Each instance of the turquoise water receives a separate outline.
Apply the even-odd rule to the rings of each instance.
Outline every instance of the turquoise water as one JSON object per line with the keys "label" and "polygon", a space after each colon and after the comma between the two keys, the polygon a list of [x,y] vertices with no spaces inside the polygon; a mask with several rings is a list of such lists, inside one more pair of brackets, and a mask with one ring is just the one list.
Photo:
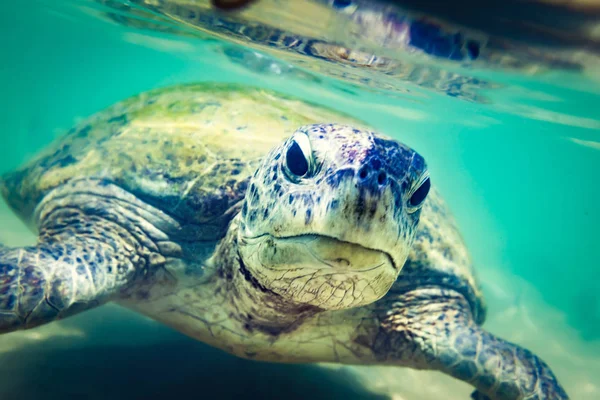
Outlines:
{"label": "turquoise water", "polygon": [[[600,86],[590,70],[580,74],[554,72],[534,77],[517,74],[484,73],[487,78],[505,87],[483,92],[489,104],[464,101],[432,91],[416,89],[413,94],[384,94],[311,73],[283,68],[283,73],[246,68],[226,57],[241,50],[223,42],[148,32],[110,23],[91,14],[88,2],[5,2],[0,19],[2,65],[0,71],[1,173],[18,166],[82,118],[141,91],[183,82],[232,81],[269,87],[345,111],[417,149],[429,162],[432,177],[450,204],[477,266],[489,307],[488,330],[533,350],[550,364],[573,399],[600,399],[600,192],[597,175],[600,170]],[[78,317],[31,331],[0,337],[0,398],[62,398],[84,394],[90,398],[149,398],[170,393],[214,392],[230,397],[292,393],[299,397],[376,397],[372,392],[401,399],[467,399],[471,388],[436,373],[381,368],[361,369],[257,364],[227,356],[146,319],[110,305]],[[3,205],[0,217],[0,242],[14,246],[34,240]],[[364,388],[356,376],[368,377]],[[239,384],[229,384],[234,375]]]}

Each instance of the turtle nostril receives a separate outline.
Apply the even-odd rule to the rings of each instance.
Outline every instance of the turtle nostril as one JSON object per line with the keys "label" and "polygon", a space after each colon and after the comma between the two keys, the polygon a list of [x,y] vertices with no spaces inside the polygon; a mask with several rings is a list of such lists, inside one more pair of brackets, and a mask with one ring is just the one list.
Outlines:
{"label": "turtle nostril", "polygon": [[379,185],[384,185],[387,181],[387,176],[385,172],[379,172],[377,180]]}
{"label": "turtle nostril", "polygon": [[363,167],[359,172],[359,177],[364,180],[368,175],[368,172],[366,167]]}

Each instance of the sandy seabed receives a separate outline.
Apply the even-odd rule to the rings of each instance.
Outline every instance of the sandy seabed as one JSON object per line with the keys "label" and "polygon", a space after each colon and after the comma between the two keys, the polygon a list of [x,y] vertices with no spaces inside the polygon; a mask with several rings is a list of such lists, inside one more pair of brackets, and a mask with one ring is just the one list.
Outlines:
{"label": "sandy seabed", "polygon": [[[198,398],[374,399],[413,400],[467,400],[472,390],[470,386],[439,373],[391,367],[354,367],[331,365],[283,365],[242,360],[188,338],[160,324],[114,305],[107,305],[73,318],[30,330],[0,336],[0,398],[4,400],[53,399],[141,399],[193,397]],[[565,316],[544,304],[533,286],[493,268],[480,272],[489,307],[486,328],[498,335],[529,348],[550,364],[573,400],[600,399],[600,342],[583,342],[565,322]],[[36,239],[2,202],[0,208],[0,243],[15,246],[31,243]]]}

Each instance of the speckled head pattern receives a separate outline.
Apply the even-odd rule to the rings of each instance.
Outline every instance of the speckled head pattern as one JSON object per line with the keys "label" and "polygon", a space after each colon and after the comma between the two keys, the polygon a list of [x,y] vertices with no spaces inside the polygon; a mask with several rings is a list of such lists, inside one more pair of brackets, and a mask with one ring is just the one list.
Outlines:
{"label": "speckled head pattern", "polygon": [[301,127],[285,143],[271,151],[251,180],[242,210],[239,233],[240,255],[245,266],[263,286],[292,300],[328,309],[348,308],[370,303],[382,297],[396,279],[408,255],[419,219],[420,209],[430,187],[425,161],[418,153],[404,145],[371,132],[337,124],[317,124]]}

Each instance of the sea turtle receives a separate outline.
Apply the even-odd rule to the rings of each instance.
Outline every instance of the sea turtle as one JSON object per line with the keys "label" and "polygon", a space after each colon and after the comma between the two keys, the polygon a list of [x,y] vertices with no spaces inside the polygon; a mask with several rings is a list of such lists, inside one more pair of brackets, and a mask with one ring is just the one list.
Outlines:
{"label": "sea turtle", "polygon": [[268,90],[231,84],[201,83],[154,90],[123,101],[85,121],[32,161],[1,179],[1,192],[13,210],[39,233],[36,246],[0,249],[0,332],[31,328],[113,301],[166,324],[190,336],[241,357],[276,362],[326,362],[395,365],[442,371],[476,386],[475,399],[568,399],[566,394],[547,365],[529,351],[482,330],[485,309],[467,251],[450,214],[431,182],[424,158],[409,147],[374,132],[350,116]]}

